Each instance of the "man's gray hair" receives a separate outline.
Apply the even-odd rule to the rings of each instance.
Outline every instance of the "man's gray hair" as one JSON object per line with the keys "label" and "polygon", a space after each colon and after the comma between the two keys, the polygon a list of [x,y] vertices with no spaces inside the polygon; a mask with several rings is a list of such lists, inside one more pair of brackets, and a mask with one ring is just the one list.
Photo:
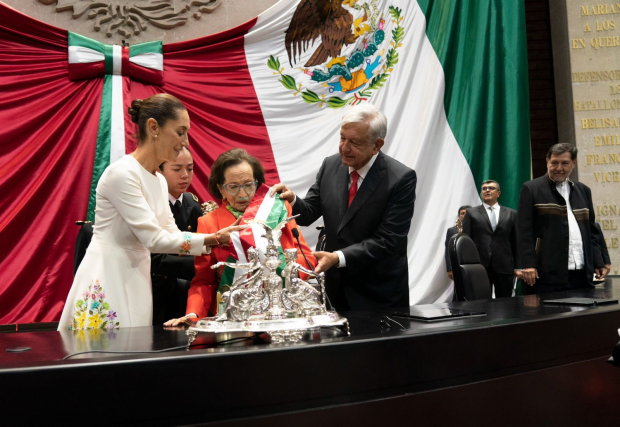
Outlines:
{"label": "man's gray hair", "polygon": [[369,123],[368,138],[369,145],[374,143],[379,139],[385,139],[387,132],[387,118],[382,112],[372,105],[367,103],[365,104],[360,104],[351,108],[343,117],[341,122],[341,126],[350,123]]}
{"label": "man's gray hair", "polygon": [[552,155],[560,155],[569,152],[571,156],[571,160],[575,160],[577,157],[578,149],[574,145],[567,143],[559,143],[552,145],[549,150],[546,157],[550,159]]}

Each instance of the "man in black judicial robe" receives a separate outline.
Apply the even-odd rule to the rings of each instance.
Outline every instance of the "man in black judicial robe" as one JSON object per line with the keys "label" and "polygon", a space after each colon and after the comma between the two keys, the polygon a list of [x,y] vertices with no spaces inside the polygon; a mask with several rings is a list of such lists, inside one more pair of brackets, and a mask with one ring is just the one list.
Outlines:
{"label": "man in black judicial robe", "polygon": [[387,130],[387,120],[383,114],[370,104],[363,104],[352,108],[343,116],[340,134],[339,153],[325,159],[317,175],[316,181],[304,199],[297,198],[283,183],[275,185],[271,193],[282,192],[280,197],[293,204],[293,215],[300,215],[296,220],[298,224],[308,226],[323,215],[326,235],[325,251],[313,252],[318,261],[317,272],[326,272],[326,289],[332,305],[339,310],[353,310],[409,306],[407,238],[414,210],[416,179],[416,172],[381,152]]}
{"label": "man in black judicial robe", "polygon": [[[182,317],[185,313],[189,284],[195,275],[194,256],[180,256],[169,254],[152,254],[151,265],[151,274],[153,294],[153,325],[160,325],[172,318]],[[169,204],[179,230],[186,232],[196,232],[198,219],[203,213],[197,197],[186,190],[191,183],[193,175],[193,160],[190,152],[185,147],[174,163],[167,162],[160,165],[160,169],[168,184],[169,198]]]}

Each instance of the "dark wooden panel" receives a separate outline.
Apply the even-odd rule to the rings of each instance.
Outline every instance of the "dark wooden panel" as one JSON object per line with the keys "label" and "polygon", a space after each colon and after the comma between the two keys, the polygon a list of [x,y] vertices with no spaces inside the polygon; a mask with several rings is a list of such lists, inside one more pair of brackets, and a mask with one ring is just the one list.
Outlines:
{"label": "dark wooden panel", "polygon": [[530,113],[531,129],[530,133],[531,139],[533,177],[542,176],[546,171],[545,155],[550,146],[558,142],[557,125],[557,116],[555,100],[555,82],[553,72],[553,61],[548,0],[526,0],[525,3],[529,77]]}

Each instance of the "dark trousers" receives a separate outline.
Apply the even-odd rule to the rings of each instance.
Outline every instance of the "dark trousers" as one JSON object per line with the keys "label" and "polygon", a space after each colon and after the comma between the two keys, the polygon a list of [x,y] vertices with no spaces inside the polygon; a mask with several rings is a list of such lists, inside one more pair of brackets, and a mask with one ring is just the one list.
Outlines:
{"label": "dark trousers", "polygon": [[535,283],[534,287],[534,293],[538,294],[542,293],[557,292],[590,287],[585,267],[584,269],[578,270],[568,270],[568,281],[564,284],[557,284]]}
{"label": "dark trousers", "polygon": [[491,286],[495,286],[495,297],[497,298],[512,297],[514,278],[514,274],[501,274],[494,271],[490,267],[486,269],[489,280]]}

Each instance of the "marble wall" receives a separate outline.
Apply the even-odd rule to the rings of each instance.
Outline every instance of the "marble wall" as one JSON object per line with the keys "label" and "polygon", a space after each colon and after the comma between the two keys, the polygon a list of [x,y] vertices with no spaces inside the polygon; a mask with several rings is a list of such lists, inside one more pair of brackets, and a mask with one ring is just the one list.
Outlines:
{"label": "marble wall", "polygon": [[578,159],[578,180],[591,187],[597,223],[601,225],[611,257],[613,274],[619,274],[620,254],[620,35],[620,3],[591,0],[551,0],[552,18],[555,22],[555,32],[553,41],[558,115],[558,128],[563,130],[560,141],[574,143],[579,150]]}

